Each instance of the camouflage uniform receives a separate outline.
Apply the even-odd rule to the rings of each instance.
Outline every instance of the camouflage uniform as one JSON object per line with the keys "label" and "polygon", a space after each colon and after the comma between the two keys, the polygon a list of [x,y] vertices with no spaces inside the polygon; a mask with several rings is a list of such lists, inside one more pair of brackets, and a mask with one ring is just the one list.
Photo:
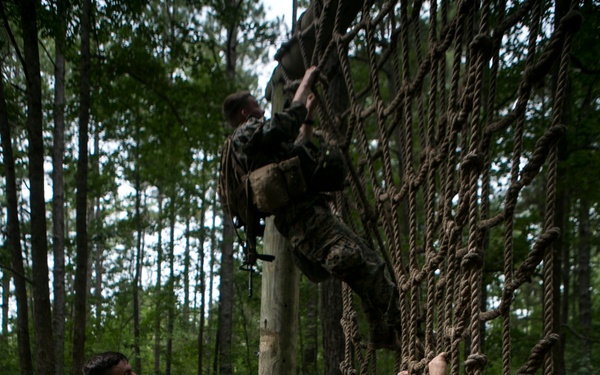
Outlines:
{"label": "camouflage uniform", "polygon": [[[275,212],[275,224],[280,233],[288,239],[295,263],[310,280],[318,282],[332,275],[345,282],[361,297],[363,309],[370,323],[371,333],[371,341],[378,346],[396,346],[395,331],[388,326],[387,321],[396,321],[398,317],[396,298],[396,288],[385,275],[385,264],[381,257],[331,212],[323,194],[308,193]],[[269,122],[251,118],[237,128],[232,136],[234,153],[248,172],[270,163],[279,162],[294,156],[295,144],[302,123],[306,116],[306,108],[302,103],[294,102],[287,110],[275,114]]]}

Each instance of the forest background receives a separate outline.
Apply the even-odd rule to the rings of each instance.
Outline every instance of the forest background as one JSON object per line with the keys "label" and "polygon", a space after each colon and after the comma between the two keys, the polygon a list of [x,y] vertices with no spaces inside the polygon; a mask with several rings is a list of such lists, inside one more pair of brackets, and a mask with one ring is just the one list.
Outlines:
{"label": "forest background", "polygon": [[[86,358],[99,351],[116,350],[126,353],[138,374],[253,374],[257,372],[259,297],[247,297],[247,274],[237,270],[242,258],[230,229],[224,228],[221,210],[215,193],[220,147],[228,131],[223,125],[220,106],[226,94],[247,87],[261,99],[263,95],[258,79],[287,32],[280,19],[268,20],[261,2],[228,0],[104,1],[22,1],[1,1],[2,29],[0,33],[0,123],[2,140],[0,264],[2,307],[0,370],[2,374],[77,374]],[[567,112],[569,134],[563,140],[560,162],[561,200],[565,218],[560,224],[563,273],[561,305],[563,365],[558,373],[597,373],[600,300],[590,292],[600,284],[598,270],[599,179],[600,49],[600,7],[595,1],[582,1],[583,24],[572,49]],[[318,374],[329,368],[321,343],[325,329],[320,324],[324,303],[318,300],[319,287],[302,278],[298,374]],[[525,358],[540,335],[542,305],[538,295],[521,288],[515,307],[513,334],[523,336],[514,352]],[[486,328],[489,373],[499,368],[498,326],[493,323]],[[487,288],[498,288],[499,267],[486,269]],[[506,55],[525,53],[524,42],[515,37]],[[522,204],[536,207],[541,204],[534,185]],[[552,83],[536,88],[536,95],[551,101]],[[505,77],[519,77],[521,67],[505,64]],[[516,218],[524,224],[540,219],[533,213]],[[363,52],[358,47],[354,57],[359,60]],[[492,239],[491,250],[502,250]],[[260,288],[260,277],[255,277],[255,290]],[[499,93],[509,100],[515,93]],[[529,121],[543,115],[532,113]],[[540,274],[531,283],[540,283]]]}

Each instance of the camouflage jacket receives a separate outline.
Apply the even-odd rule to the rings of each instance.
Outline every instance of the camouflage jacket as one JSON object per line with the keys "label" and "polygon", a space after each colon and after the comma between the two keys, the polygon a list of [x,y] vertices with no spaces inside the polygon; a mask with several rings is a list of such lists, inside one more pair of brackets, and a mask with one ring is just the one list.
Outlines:
{"label": "camouflage jacket", "polygon": [[[233,151],[246,173],[271,163],[275,163],[294,157],[294,147],[299,145],[296,141],[303,121],[306,117],[307,111],[305,105],[299,102],[293,102],[291,106],[282,112],[275,113],[270,120],[261,120],[254,118],[250,118],[244,123],[236,128],[232,136]],[[309,211],[316,205],[326,205],[326,201],[318,194],[308,193],[275,212],[275,225],[282,234],[287,237],[289,226]]]}
{"label": "camouflage jacket", "polygon": [[253,117],[249,118],[246,122],[236,128],[232,136],[232,144],[235,155],[247,173],[268,164],[282,161],[292,157],[292,152],[293,144],[299,133],[299,130],[306,116],[307,112],[305,105],[299,102],[293,102],[291,106],[284,111],[277,113],[269,120],[260,120]]}

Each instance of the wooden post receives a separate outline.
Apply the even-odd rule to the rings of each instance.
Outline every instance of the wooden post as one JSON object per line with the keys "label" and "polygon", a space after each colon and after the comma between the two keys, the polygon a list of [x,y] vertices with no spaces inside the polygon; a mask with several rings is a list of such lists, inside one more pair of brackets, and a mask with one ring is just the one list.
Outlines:
{"label": "wooden post", "polygon": [[[260,336],[259,375],[285,374],[296,375],[296,345],[298,333],[299,287],[300,272],[295,266],[287,249],[287,241],[277,230],[274,225],[273,216],[266,219],[266,226],[264,238],[264,253],[276,255],[273,262],[263,262],[262,275],[260,325]],[[283,93],[283,82],[278,82],[273,85],[272,108],[273,113],[282,110],[285,99]]]}

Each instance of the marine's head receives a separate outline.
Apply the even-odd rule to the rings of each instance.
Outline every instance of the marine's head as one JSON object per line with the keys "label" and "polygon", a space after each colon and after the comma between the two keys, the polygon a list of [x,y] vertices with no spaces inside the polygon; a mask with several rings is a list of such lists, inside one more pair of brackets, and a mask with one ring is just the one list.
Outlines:
{"label": "marine's head", "polygon": [[264,111],[260,106],[256,98],[247,91],[241,91],[228,95],[225,99],[223,105],[223,114],[226,121],[232,128],[236,128],[245,122],[251,117],[261,119],[264,115]]}

